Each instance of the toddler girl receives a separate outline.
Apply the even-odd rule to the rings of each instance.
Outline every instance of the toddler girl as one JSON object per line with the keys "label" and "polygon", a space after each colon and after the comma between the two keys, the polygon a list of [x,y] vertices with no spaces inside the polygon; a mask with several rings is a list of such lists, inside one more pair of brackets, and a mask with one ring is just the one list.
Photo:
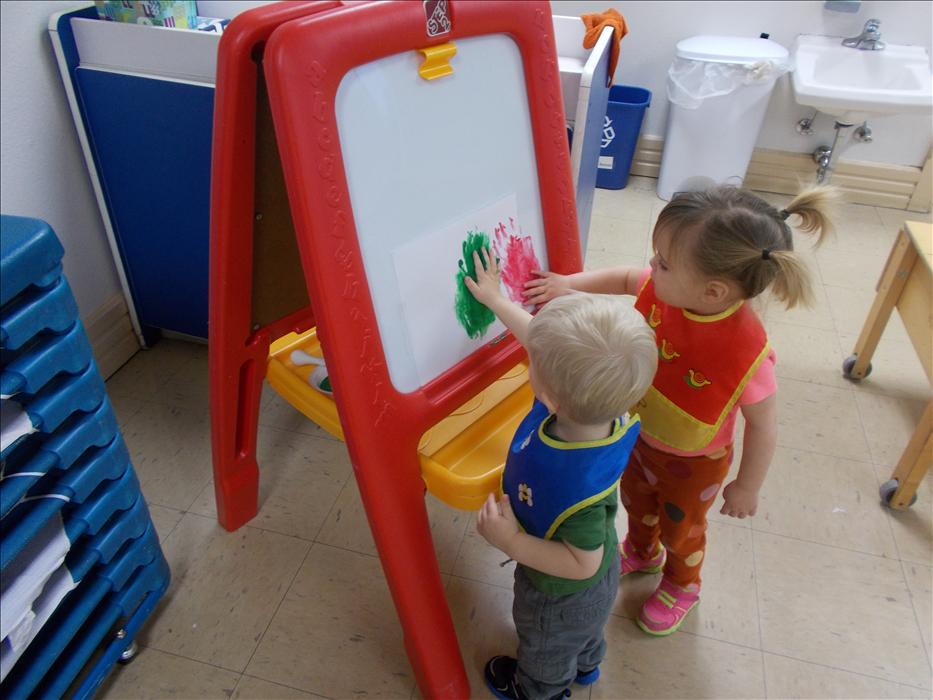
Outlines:
{"label": "toddler girl", "polygon": [[745,422],[743,450],[737,477],[723,489],[723,514],[740,518],[755,515],[759,493],[775,450],[777,426],[775,357],[761,323],[747,302],[768,289],[788,308],[811,301],[810,273],[794,249],[788,219],[821,242],[830,227],[825,210],[831,198],[829,190],[813,188],[800,194],[781,211],[750,192],[721,185],[705,191],[676,194],[660,214],[652,236],[654,253],[648,270],[621,267],[566,275],[543,272],[526,284],[526,301],[540,304],[572,290],[636,295],[635,305],[655,331],[659,357],[658,370],[651,387],[637,407],[643,427],[621,482],[619,495],[628,513],[629,531],[621,546],[621,573],[664,571],[660,584],[644,604],[637,621],[642,630],[656,636],[676,632],[688,612],[698,604],[706,539],[706,514],[727,476],[732,459],[736,413],[741,409]]}

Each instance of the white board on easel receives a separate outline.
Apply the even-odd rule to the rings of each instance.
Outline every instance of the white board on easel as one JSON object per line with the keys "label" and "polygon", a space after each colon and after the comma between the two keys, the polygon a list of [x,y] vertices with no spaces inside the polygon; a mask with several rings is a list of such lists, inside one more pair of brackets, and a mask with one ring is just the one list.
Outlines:
{"label": "white board on easel", "polygon": [[[391,381],[399,392],[412,392],[493,339],[501,328],[492,326],[484,336],[471,339],[460,329],[464,342],[449,342],[450,320],[455,324],[453,285],[438,287],[434,275],[426,273],[420,285],[400,284],[396,259],[421,241],[443,259],[421,259],[421,266],[432,264],[454,281],[467,222],[492,220],[503,200],[513,199],[514,219],[523,237],[529,237],[542,269],[548,268],[537,168],[521,55],[512,39],[503,33],[457,40],[457,54],[451,60],[454,74],[427,82],[417,73],[422,57],[415,52],[404,52],[354,68],[345,75],[336,94],[335,111],[355,226]],[[420,324],[439,341],[414,352]],[[417,270],[407,272],[403,262],[401,276],[416,276]]]}

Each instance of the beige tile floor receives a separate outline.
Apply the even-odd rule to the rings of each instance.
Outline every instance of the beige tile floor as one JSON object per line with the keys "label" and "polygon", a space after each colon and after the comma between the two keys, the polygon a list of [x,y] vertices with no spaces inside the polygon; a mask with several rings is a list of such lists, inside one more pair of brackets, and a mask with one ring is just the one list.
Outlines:
{"label": "beige tile floor", "polygon": [[[647,638],[632,622],[640,604],[656,583],[654,577],[626,579],[607,633],[610,645],[601,680],[592,688],[574,688],[574,698],[931,698],[931,559],[933,488],[928,477],[913,508],[898,514],[878,504],[878,485],[887,479],[929,396],[928,384],[898,318],[893,318],[875,358],[872,376],[857,386],[840,378],[841,361],[850,352],[872,298],[873,287],[904,212],[848,204],[840,208],[837,236],[816,253],[807,252],[818,288],[813,310],[786,312],[771,303],[762,309],[779,358],[781,420],[779,447],[755,519],[739,521],[712,514],[703,601],[678,634],[662,639]],[[171,590],[140,636],[142,651],[134,662],[115,671],[99,695],[105,698],[415,698],[419,695],[403,649],[401,635],[344,448],[268,391],[260,415],[261,510],[255,519],[233,534],[216,523],[211,479],[205,347],[169,339],[136,356],[107,383],[174,576]],[[502,557],[476,534],[473,516],[427,498],[440,567],[475,697],[488,697],[479,672],[488,655],[515,650],[510,617],[512,569],[499,567]],[[598,190],[586,266],[645,263],[650,252],[649,231],[663,203],[653,194],[654,179],[633,177],[625,191]],[[763,195],[779,205],[788,197]]]}

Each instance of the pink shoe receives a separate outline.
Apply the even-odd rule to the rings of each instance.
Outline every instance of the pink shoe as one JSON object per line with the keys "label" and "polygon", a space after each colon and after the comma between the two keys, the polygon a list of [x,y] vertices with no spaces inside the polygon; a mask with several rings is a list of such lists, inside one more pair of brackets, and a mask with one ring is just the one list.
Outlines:
{"label": "pink shoe", "polygon": [[635,572],[648,573],[657,573],[661,571],[664,565],[666,558],[666,552],[664,547],[659,542],[657,554],[653,557],[649,559],[642,559],[638,557],[629,541],[627,536],[619,547],[621,562],[621,571],[620,576]]}
{"label": "pink shoe", "polygon": [[655,592],[648,598],[643,607],[637,621],[638,626],[646,633],[656,636],[665,636],[674,632],[679,628],[687,614],[699,603],[699,597],[700,585],[691,583],[686,589],[674,584],[665,575]]}

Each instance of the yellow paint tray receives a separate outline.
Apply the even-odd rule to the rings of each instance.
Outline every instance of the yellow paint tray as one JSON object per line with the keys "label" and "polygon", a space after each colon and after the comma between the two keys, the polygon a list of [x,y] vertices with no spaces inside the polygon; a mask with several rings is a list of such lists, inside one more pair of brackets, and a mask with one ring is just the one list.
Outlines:
{"label": "yellow paint tray", "polygon": [[[422,468],[422,477],[429,492],[452,507],[465,510],[477,510],[490,492],[498,491],[501,472],[511,440],[520,422],[531,408],[533,395],[528,383],[527,364],[520,363],[426,432],[419,443],[419,455]],[[291,333],[275,341],[270,348],[267,379],[275,391],[312,421],[339,439],[344,439],[335,403],[331,397],[311,387],[307,381],[314,365],[297,366],[289,359],[293,351],[299,349],[315,357],[323,357],[315,328],[300,334]]]}

